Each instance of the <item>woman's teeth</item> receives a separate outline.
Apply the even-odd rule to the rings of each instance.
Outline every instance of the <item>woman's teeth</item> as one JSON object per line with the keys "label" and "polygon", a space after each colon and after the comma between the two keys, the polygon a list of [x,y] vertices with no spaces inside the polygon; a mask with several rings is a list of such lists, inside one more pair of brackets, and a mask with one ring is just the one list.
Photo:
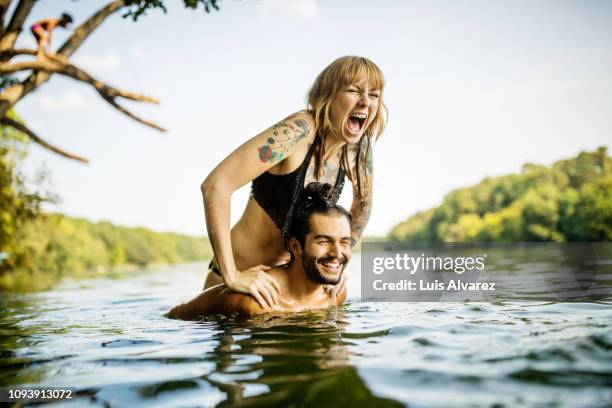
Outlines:
{"label": "woman's teeth", "polygon": [[363,127],[363,124],[365,120],[365,118],[361,118],[355,115],[350,115],[349,120],[347,122],[347,126],[350,133],[356,134],[360,132]]}

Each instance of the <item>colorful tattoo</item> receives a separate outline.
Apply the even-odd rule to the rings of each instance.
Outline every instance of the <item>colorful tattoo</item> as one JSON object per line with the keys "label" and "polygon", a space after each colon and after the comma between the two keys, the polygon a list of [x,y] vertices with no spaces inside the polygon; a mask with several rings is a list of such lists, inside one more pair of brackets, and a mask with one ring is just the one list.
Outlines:
{"label": "colorful tattoo", "polygon": [[297,130],[293,127],[289,126],[286,121],[282,121],[273,126],[273,135],[266,140],[266,144],[258,148],[258,153],[260,161],[264,163],[272,163],[282,161],[285,157],[290,148],[307,136],[309,132],[308,122],[303,119],[297,119],[293,122],[298,129]]}
{"label": "colorful tattoo", "polygon": [[353,204],[351,208],[352,219],[351,226],[351,236],[354,241],[357,242],[361,236],[367,225],[370,215],[372,206],[371,195],[368,190],[367,194],[363,200],[356,198],[354,199]]}
{"label": "colorful tattoo", "polygon": [[322,174],[317,178],[314,173],[314,165],[311,163],[308,168],[307,171],[304,184],[305,186],[311,182],[329,183],[333,186],[335,186],[339,170],[340,172],[340,160],[342,152],[340,150],[336,156],[338,163],[333,163],[329,160],[325,161],[322,165]]}
{"label": "colorful tattoo", "polygon": [[[368,147],[369,143],[367,137],[363,137],[360,148],[360,158],[361,162],[366,164],[365,171],[366,169],[366,175],[368,178],[372,176],[373,172],[373,150],[371,145],[368,153]],[[366,156],[367,153],[367,158]]]}
{"label": "colorful tattoo", "polygon": [[354,195],[351,211],[352,216],[351,229],[352,241],[356,243],[359,239],[364,231],[370,216],[372,207],[372,187],[373,165],[373,150],[371,145],[368,153],[368,141],[364,138],[361,143],[360,148],[360,155],[359,159],[361,163],[365,163],[365,171],[366,181],[363,191],[363,197],[359,198],[357,194]]}

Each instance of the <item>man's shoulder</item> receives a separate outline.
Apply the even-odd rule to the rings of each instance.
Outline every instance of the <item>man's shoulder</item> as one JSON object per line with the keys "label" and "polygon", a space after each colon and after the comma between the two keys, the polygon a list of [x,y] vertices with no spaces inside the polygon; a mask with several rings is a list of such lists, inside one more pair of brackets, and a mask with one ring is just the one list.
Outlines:
{"label": "man's shoulder", "polygon": [[228,291],[220,295],[216,307],[218,313],[237,313],[240,315],[251,316],[262,313],[264,311],[255,299],[251,295],[242,293]]}

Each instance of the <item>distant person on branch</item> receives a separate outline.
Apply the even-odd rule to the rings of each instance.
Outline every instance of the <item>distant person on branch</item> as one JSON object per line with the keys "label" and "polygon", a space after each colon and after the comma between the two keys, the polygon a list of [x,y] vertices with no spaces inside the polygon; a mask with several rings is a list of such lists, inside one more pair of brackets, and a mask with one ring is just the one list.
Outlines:
{"label": "distant person on branch", "polygon": [[52,55],[52,51],[46,51],[46,47],[50,47],[52,38],[52,33],[55,28],[59,26],[66,28],[73,20],[72,16],[63,12],[60,18],[48,18],[37,21],[31,27],[31,31],[36,39],[38,46],[37,55],[37,59],[42,59],[47,54]]}

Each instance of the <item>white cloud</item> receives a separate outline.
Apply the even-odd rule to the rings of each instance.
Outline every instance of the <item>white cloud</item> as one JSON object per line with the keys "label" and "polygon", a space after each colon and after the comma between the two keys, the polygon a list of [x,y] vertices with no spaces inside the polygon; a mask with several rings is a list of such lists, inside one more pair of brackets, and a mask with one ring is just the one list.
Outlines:
{"label": "white cloud", "polygon": [[117,69],[120,65],[120,59],[118,55],[114,53],[109,53],[105,55],[100,55],[86,54],[77,56],[73,58],[73,60],[77,66],[80,66],[88,70],[95,71],[109,71]]}
{"label": "white cloud", "polygon": [[265,11],[270,12],[288,12],[305,17],[313,17],[317,15],[317,6],[315,0],[266,0],[261,3]]}
{"label": "white cloud", "polygon": [[55,97],[46,95],[43,95],[40,100],[41,104],[44,109],[53,111],[73,109],[78,107],[83,104],[84,98],[82,94],[76,91],[67,91]]}

